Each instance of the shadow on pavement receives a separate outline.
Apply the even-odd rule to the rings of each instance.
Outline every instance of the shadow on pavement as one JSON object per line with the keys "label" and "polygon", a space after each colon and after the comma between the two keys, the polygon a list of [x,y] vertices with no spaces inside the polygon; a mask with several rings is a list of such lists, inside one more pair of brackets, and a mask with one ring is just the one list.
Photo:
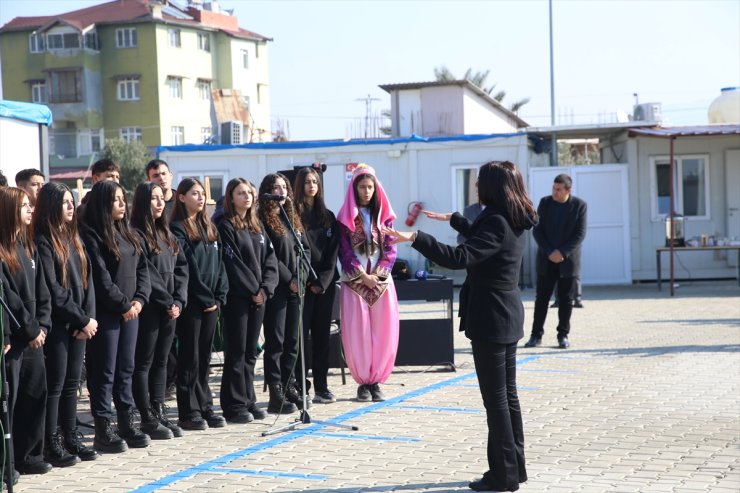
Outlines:
{"label": "shadow on pavement", "polygon": [[404,484],[388,485],[369,487],[356,486],[343,488],[325,488],[292,490],[287,490],[280,493],[313,493],[330,492],[334,493],[383,492],[411,490],[418,490],[442,492],[445,491],[456,491],[462,488],[469,491],[468,486],[469,482],[428,483]]}
{"label": "shadow on pavement", "polygon": [[688,345],[666,346],[623,348],[583,349],[577,349],[559,350],[555,349],[546,351],[533,351],[519,347],[518,356],[542,356],[565,355],[571,356],[578,355],[613,356],[659,356],[670,354],[696,352],[719,353],[729,353],[740,352],[740,345],[736,344],[729,344],[721,345]]}

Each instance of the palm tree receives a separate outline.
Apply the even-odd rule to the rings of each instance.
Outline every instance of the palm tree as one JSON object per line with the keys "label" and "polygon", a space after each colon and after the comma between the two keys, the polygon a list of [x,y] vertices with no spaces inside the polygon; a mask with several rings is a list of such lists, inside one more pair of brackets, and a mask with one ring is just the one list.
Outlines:
{"label": "palm tree", "polygon": [[[467,80],[478,87],[489,95],[500,104],[507,94],[504,90],[500,90],[494,94],[492,94],[497,84],[495,83],[486,88],[486,82],[491,70],[473,72],[473,68],[468,68],[462,79]],[[435,80],[439,82],[449,82],[459,80],[446,66],[443,65],[434,69]],[[530,98],[524,98],[511,104],[509,108],[513,113],[517,113],[521,108],[530,101]]]}

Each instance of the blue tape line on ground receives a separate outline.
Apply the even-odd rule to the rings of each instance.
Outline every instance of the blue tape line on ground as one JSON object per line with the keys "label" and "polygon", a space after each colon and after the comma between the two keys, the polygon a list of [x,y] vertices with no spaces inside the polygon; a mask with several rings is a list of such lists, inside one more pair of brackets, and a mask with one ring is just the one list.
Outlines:
{"label": "blue tape line on ground", "polygon": [[323,481],[327,479],[327,476],[323,475],[319,475],[298,473],[292,473],[273,471],[257,470],[230,468],[214,468],[209,470],[209,472],[218,473],[224,473],[261,476],[272,477],[280,477],[298,479],[306,479]]}
{"label": "blue tape line on ground", "polygon": [[320,432],[314,432],[312,436],[347,439],[358,440],[388,441],[405,442],[419,442],[420,438],[404,437],[397,437],[377,436],[369,435],[347,434],[330,433]]}
{"label": "blue tape line on ground", "polygon": [[395,405],[393,409],[402,409],[419,410],[441,412],[450,412],[473,413],[479,413],[483,411],[480,409],[458,408],[439,407],[425,406],[399,405]]}
{"label": "blue tape line on ground", "polygon": [[[391,398],[383,402],[375,403],[343,414],[329,420],[324,420],[324,424],[311,424],[306,428],[293,431],[285,435],[251,446],[169,475],[130,491],[134,493],[149,493],[204,472],[210,472],[218,467],[222,467],[232,461],[314,433],[334,423],[340,424],[345,421],[359,417],[382,408],[391,406],[426,393],[438,390],[448,386],[457,384],[462,381],[475,377],[475,371],[467,374],[462,375],[417,389],[404,395]],[[537,360],[541,356],[528,356],[517,360],[517,366]]]}

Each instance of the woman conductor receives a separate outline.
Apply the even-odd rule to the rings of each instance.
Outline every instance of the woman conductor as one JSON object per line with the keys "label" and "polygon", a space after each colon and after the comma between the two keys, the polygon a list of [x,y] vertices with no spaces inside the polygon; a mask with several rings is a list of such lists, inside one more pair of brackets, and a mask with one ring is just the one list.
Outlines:
{"label": "woman conductor", "polygon": [[438,242],[431,236],[422,232],[399,232],[386,228],[386,232],[397,237],[397,242],[412,241],[412,247],[437,264],[450,269],[467,269],[467,276],[460,293],[460,327],[471,341],[477,376],[486,411],[489,431],[487,452],[489,468],[482,478],[469,484],[474,491],[506,490],[515,491],[519,489],[519,484],[527,480],[524,453],[524,438],[521,412],[516,387],[516,344],[523,336],[524,311],[518,286],[519,271],[525,245],[525,231],[533,227],[537,220],[536,211],[528,196],[521,174],[513,163],[493,161],[482,165],[479,170],[478,183],[479,200],[485,208],[473,223],[458,213],[448,214],[425,212],[432,219],[449,220],[452,227],[467,237],[466,241],[455,248]]}

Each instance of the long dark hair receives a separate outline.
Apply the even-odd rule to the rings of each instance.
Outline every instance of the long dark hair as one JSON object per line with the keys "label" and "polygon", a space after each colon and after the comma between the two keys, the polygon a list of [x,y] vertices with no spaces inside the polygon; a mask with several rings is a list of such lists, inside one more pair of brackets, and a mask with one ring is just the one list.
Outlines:
{"label": "long dark hair", "polygon": [[286,236],[286,231],[280,218],[279,205],[276,201],[262,199],[263,194],[272,194],[272,188],[277,179],[283,179],[286,185],[288,198],[292,200],[287,200],[284,207],[294,228],[299,232],[303,232],[303,227],[294,205],[292,189],[290,183],[284,175],[279,173],[265,175],[259,187],[259,208],[258,213],[260,218],[265,225],[280,236]]}
{"label": "long dark hair", "polygon": [[21,218],[21,210],[23,199],[28,196],[24,190],[14,187],[0,187],[0,232],[0,259],[7,264],[11,272],[15,272],[21,268],[21,263],[16,254],[16,243],[20,241],[29,259],[33,258],[34,252],[32,237],[32,228],[22,223]]}
{"label": "long dark hair", "polygon": [[67,192],[74,198],[71,190],[68,186],[58,182],[49,182],[42,187],[38,195],[32,222],[34,231],[37,236],[43,236],[47,237],[57,258],[61,277],[60,284],[65,288],[69,286],[68,271],[68,263],[73,249],[78,253],[81,265],[81,279],[83,288],[87,289],[88,268],[87,257],[78,232],[78,223],[76,208],[71,222],[67,222],[63,216],[64,197]]}
{"label": "long dark hair", "polygon": [[525,228],[537,220],[537,212],[527,193],[523,178],[516,165],[508,161],[492,161],[482,165],[479,170],[478,179],[478,191],[480,202],[485,205],[504,209],[512,226],[516,228]]}
{"label": "long dark hair", "polygon": [[[210,243],[214,242],[218,240],[218,234],[216,229],[212,222],[207,218],[205,204],[202,210],[197,213],[194,218],[191,219],[185,205],[179,198],[179,197],[188,193],[194,186],[199,185],[205,192],[205,188],[199,180],[195,178],[184,178],[179,184],[176,191],[173,209],[170,222],[178,221],[182,222],[187,236],[190,241],[206,241]],[[200,230],[204,232],[206,236],[202,237]]]}
{"label": "long dark hair", "polygon": [[145,182],[138,185],[134,194],[132,207],[131,222],[132,226],[143,232],[146,245],[149,251],[155,254],[160,254],[161,250],[159,247],[158,238],[161,238],[175,255],[179,252],[179,245],[169,230],[164,212],[159,218],[155,219],[152,214],[151,206],[152,194],[155,188],[162,189],[160,185],[152,182]]}
{"label": "long dark hair", "polygon": [[360,200],[358,190],[359,182],[367,178],[371,179],[374,185],[374,191],[368,205],[366,206],[370,212],[372,220],[372,224],[374,225],[378,223],[378,219],[380,206],[377,197],[377,179],[372,174],[367,173],[361,174],[356,177],[353,183],[353,189],[355,196],[355,202],[359,209],[360,205]]}
{"label": "long dark hair", "polygon": [[[331,226],[331,215],[328,214],[324,199],[323,185],[319,174],[315,169],[308,167],[300,168],[294,183],[294,199],[303,224],[317,223],[327,228]],[[314,175],[318,183],[318,190],[316,195],[313,200],[313,205],[311,206],[306,202],[305,195],[305,183],[309,175]]]}
{"label": "long dark hair", "polygon": [[103,242],[117,260],[121,260],[120,253],[116,239],[116,233],[133,247],[136,256],[141,254],[141,245],[129,226],[128,207],[125,208],[123,218],[119,220],[112,220],[113,203],[117,189],[122,191],[125,204],[126,196],[124,188],[114,181],[105,180],[97,182],[92,188],[85,205],[83,222],[85,227],[94,231],[102,238]]}
{"label": "long dark hair", "polygon": [[[243,178],[234,178],[228,182],[223,202],[224,217],[232,223],[235,229],[239,230],[247,228],[253,232],[261,232],[261,227],[256,213],[257,205],[256,189],[252,183]],[[246,185],[248,189],[248,193],[252,194],[252,204],[246,213],[245,218],[241,218],[235,209],[232,196],[235,189],[242,184]]]}

